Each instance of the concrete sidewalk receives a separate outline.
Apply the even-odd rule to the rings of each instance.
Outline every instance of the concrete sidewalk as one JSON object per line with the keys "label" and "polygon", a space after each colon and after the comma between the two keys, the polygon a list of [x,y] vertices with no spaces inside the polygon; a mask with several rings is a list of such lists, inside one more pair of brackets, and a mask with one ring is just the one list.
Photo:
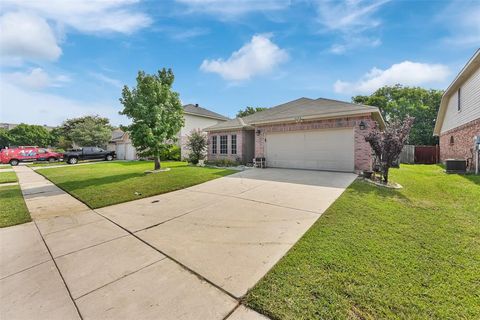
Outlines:
{"label": "concrete sidewalk", "polygon": [[0,230],[1,259],[0,264],[0,318],[5,319],[224,319],[264,319],[266,318],[244,307],[229,293],[171,259],[126,229],[120,227],[95,212],[26,166],[14,167],[33,222]]}

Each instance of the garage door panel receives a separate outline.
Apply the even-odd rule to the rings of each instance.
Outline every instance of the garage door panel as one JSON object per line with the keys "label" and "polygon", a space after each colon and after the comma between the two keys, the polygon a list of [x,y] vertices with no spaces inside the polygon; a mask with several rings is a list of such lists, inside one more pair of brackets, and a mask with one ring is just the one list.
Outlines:
{"label": "garage door panel", "polygon": [[266,141],[266,155],[267,165],[271,167],[291,168],[321,170],[344,171],[353,171],[354,167],[354,148],[353,129],[338,129],[276,133],[267,134]]}

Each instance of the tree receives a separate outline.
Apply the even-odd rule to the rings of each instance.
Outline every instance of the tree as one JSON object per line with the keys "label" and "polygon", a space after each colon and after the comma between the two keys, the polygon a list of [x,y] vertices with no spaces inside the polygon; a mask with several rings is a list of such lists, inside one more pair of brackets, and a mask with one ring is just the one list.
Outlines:
{"label": "tree", "polygon": [[152,75],[147,74],[140,70],[136,79],[137,84],[135,88],[130,89],[126,86],[124,86],[120,100],[124,107],[120,114],[125,115],[132,120],[132,124],[124,127],[129,133],[133,144],[140,156],[149,157],[154,157],[155,163],[155,170],[161,169],[160,157],[161,151],[171,146],[177,139],[178,132],[184,124],[183,109],[178,93],[173,91],[172,87],[174,80],[174,75],[171,69],[167,70],[164,68],[156,74]]}
{"label": "tree", "polygon": [[40,146],[45,147],[51,145],[53,142],[53,138],[49,131],[44,126],[38,125],[30,125],[22,123],[10,130],[7,134],[11,137],[10,144],[14,145],[35,146]]}
{"label": "tree", "polygon": [[5,128],[0,128],[0,149],[10,146],[12,143],[12,138],[8,130],[4,129]]}
{"label": "tree", "polygon": [[188,161],[194,164],[196,164],[201,160],[205,158],[205,154],[207,147],[208,142],[206,134],[199,130],[193,129],[187,139],[186,147],[190,150]]}
{"label": "tree", "polygon": [[387,122],[398,120],[402,121],[409,115],[415,117],[415,123],[412,128],[409,136],[408,143],[418,145],[434,145],[438,143],[438,138],[433,137],[433,131],[443,91],[441,90],[425,89],[418,87],[405,87],[398,84],[394,86],[386,86],[379,89],[369,96],[356,96],[351,99],[354,102],[378,107],[384,118]]}
{"label": "tree", "polygon": [[263,111],[269,108],[261,107],[254,107],[248,106],[243,110],[239,110],[236,116],[237,117],[244,117],[253,114],[257,112]]}
{"label": "tree", "polygon": [[58,141],[64,149],[75,145],[78,146],[97,146],[102,147],[106,146],[111,137],[112,127],[109,122],[109,119],[95,115],[93,116],[86,116],[77,118],[67,119],[55,132]]}
{"label": "tree", "polygon": [[388,183],[389,168],[394,165],[394,163],[398,158],[406,141],[407,140],[415,118],[408,116],[402,121],[396,119],[390,122],[386,127],[384,131],[380,131],[378,128],[375,128],[364,138],[370,145],[375,154],[376,160],[380,168],[384,183]]}

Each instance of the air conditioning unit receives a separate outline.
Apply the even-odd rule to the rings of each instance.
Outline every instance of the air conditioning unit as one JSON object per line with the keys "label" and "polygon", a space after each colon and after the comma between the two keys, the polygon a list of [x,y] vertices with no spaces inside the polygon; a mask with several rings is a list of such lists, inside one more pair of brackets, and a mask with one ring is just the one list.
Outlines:
{"label": "air conditioning unit", "polygon": [[447,159],[446,161],[445,159],[446,168],[446,172],[449,173],[466,173],[467,166],[467,162],[466,160],[458,159]]}

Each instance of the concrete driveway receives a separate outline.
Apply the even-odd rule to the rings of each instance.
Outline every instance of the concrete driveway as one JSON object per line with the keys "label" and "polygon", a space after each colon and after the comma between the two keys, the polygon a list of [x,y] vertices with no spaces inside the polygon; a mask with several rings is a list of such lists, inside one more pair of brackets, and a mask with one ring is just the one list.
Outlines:
{"label": "concrete driveway", "polygon": [[134,234],[157,249],[165,255],[205,278],[237,298],[241,297],[262,278],[271,267],[279,260],[319,217],[341,194],[356,177],[355,174],[330,172],[281,169],[252,169],[175,192],[95,210]]}
{"label": "concrete driveway", "polygon": [[0,229],[0,319],[198,319],[261,320],[266,318],[241,305],[239,300],[289,249],[356,177],[352,174],[280,169],[252,169],[182,190],[100,209],[92,210],[27,167],[15,167],[26,204],[34,221],[26,224]]}

